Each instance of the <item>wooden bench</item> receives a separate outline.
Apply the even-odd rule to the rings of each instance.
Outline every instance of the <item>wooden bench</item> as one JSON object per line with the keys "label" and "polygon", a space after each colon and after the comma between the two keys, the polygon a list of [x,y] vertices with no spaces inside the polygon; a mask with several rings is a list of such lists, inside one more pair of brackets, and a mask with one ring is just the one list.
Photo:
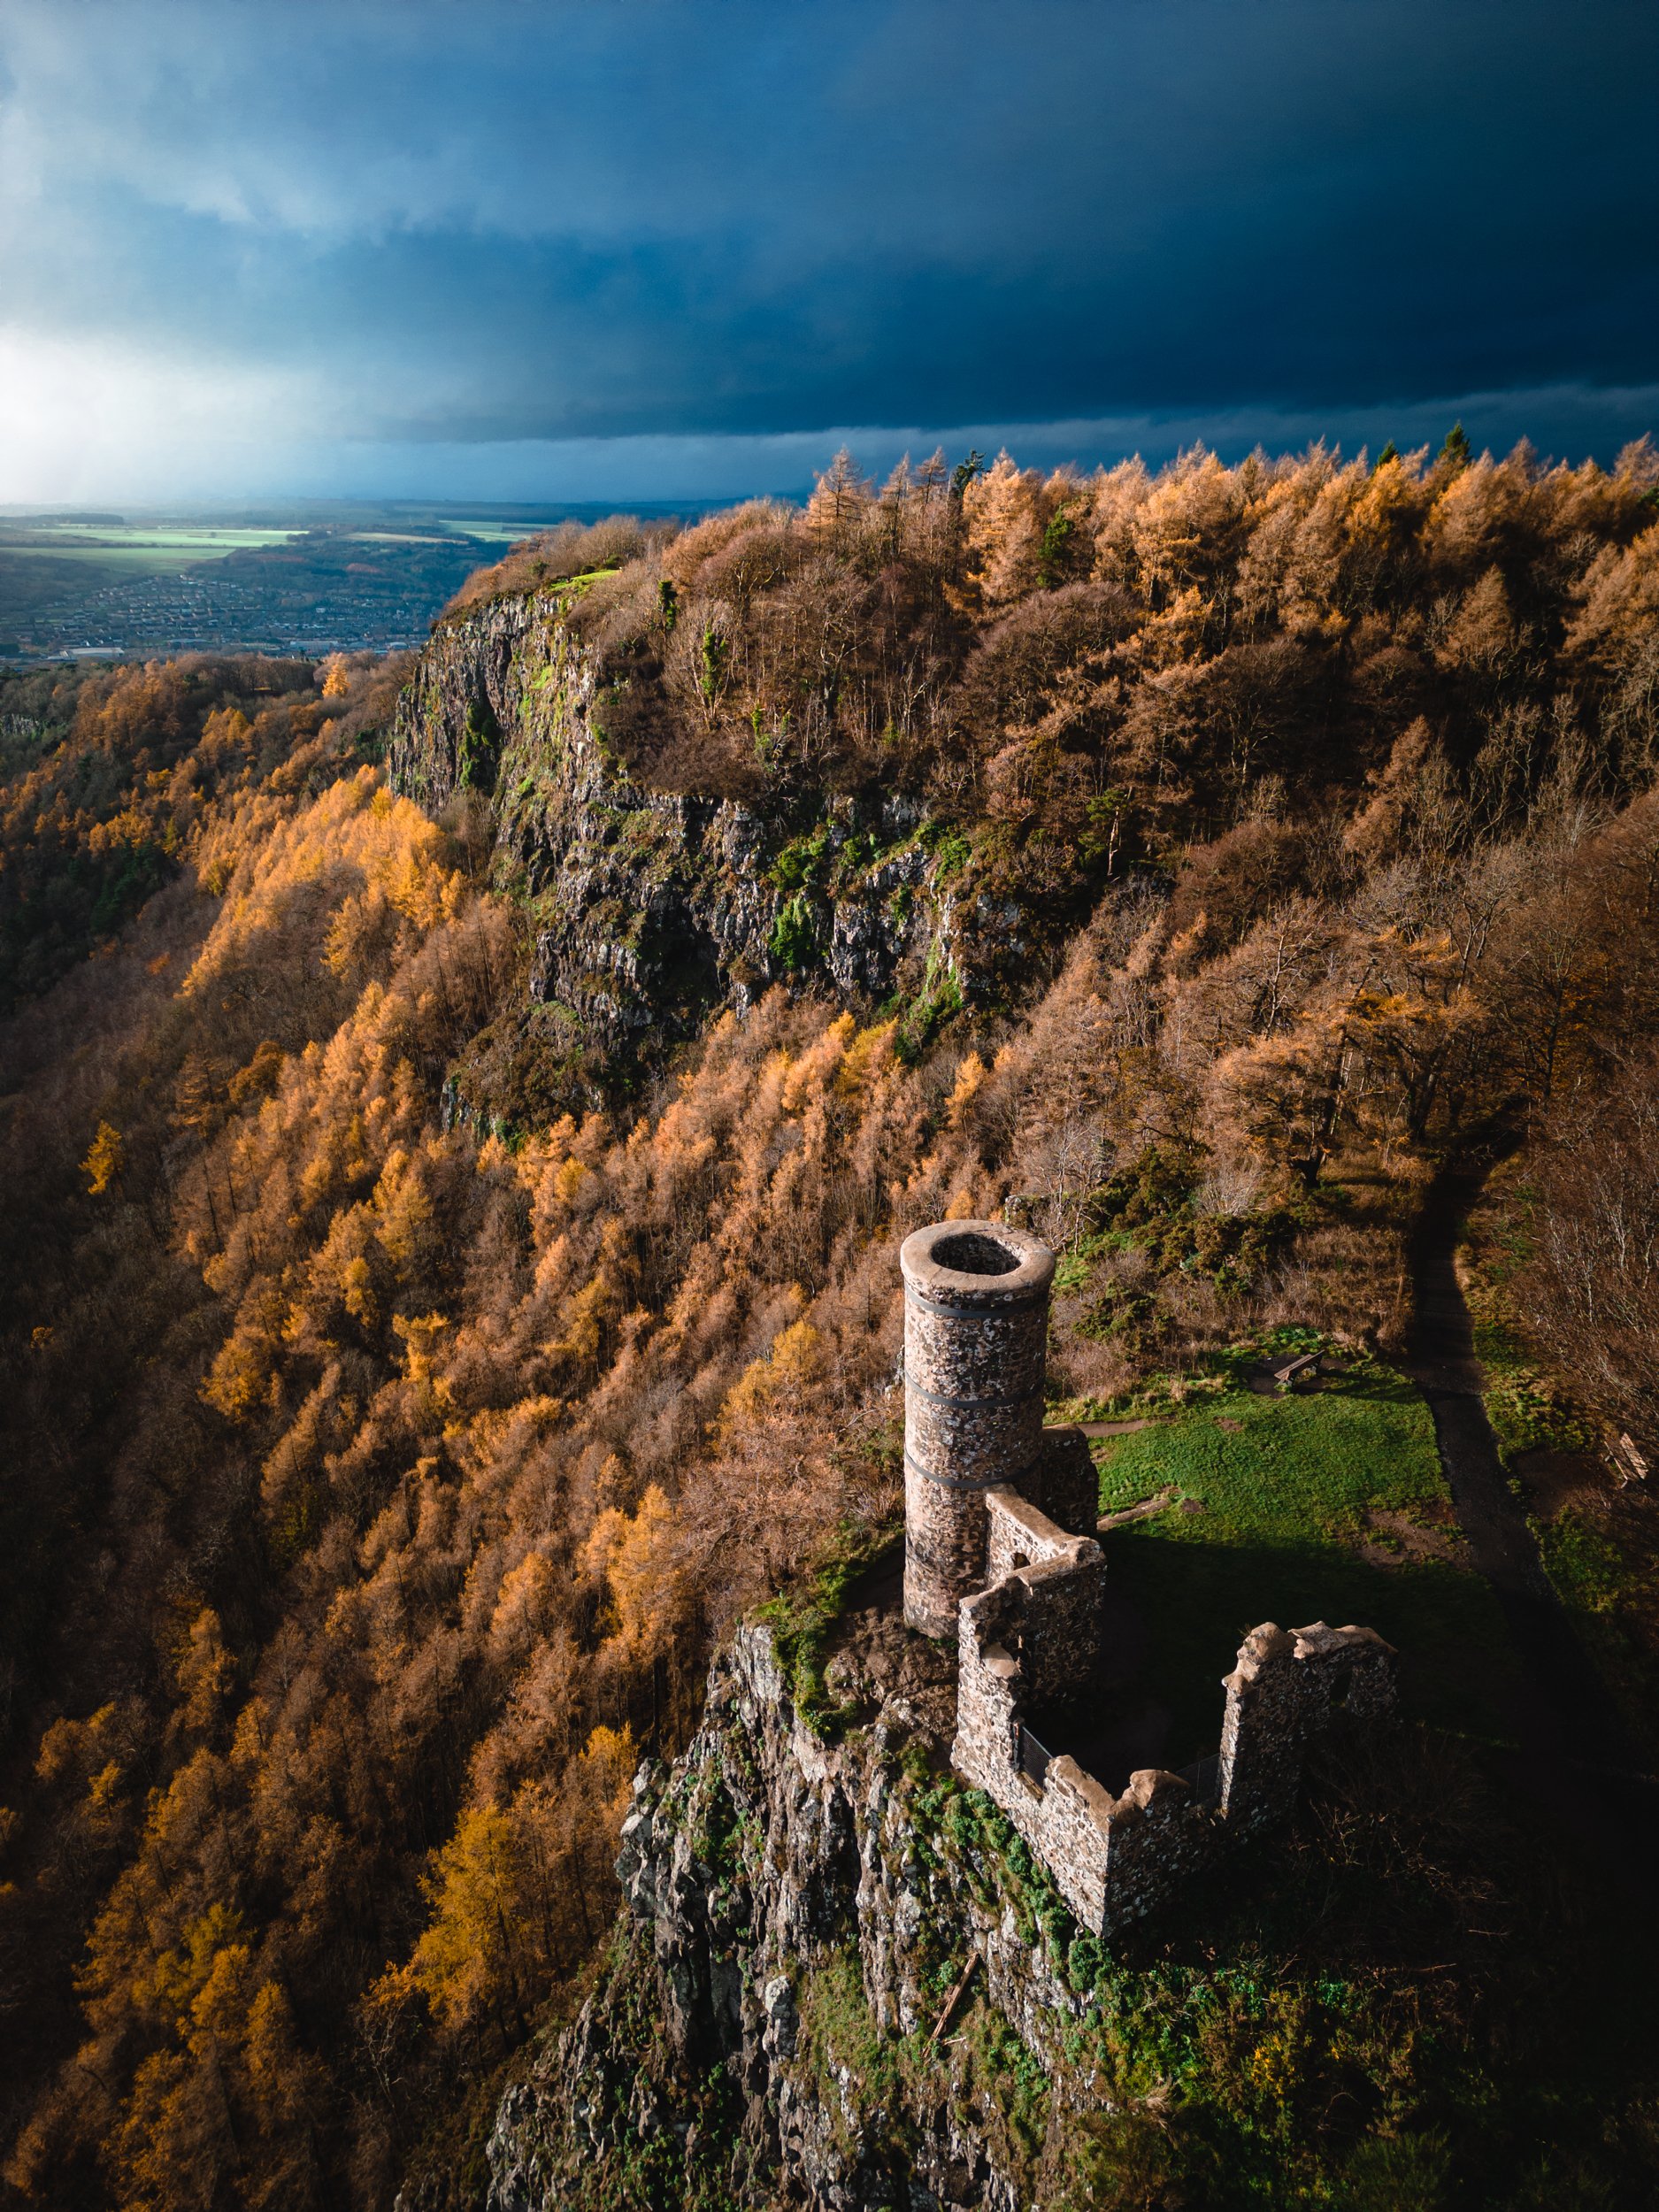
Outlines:
{"label": "wooden bench", "polygon": [[1273,1365],[1269,1371],[1276,1391],[1284,1392],[1294,1391],[1299,1383],[1317,1375],[1320,1370],[1321,1356],[1317,1352],[1294,1356]]}

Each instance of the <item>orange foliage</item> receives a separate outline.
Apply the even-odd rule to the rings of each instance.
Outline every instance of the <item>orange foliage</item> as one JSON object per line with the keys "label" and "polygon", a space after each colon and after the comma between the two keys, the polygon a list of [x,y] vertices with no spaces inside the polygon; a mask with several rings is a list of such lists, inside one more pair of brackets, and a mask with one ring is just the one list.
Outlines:
{"label": "orange foliage", "polygon": [[[464,1047],[518,1005],[520,918],[470,879],[461,848],[323,730],[340,668],[278,702],[146,670],[88,687],[84,754],[139,749],[81,821],[61,779],[29,780],[29,824],[113,867],[167,832],[204,902],[152,917],[109,967],[135,1010],[83,1052],[73,994],[50,1090],[19,1118],[61,1223],[50,1268],[12,1287],[27,1388],[8,1410],[31,1499],[74,1480],[76,1566],[35,1629],[62,1709],[33,1701],[23,1870],[0,1911],[55,1932],[58,1991],[84,1942],[80,2049],[42,2089],[12,2172],[41,2200],[94,2158],[132,2205],[383,2203],[446,2080],[495,2063],[580,1965],[613,1906],[610,1861],[636,1751],[685,1740],[710,1642],[849,1521],[873,1522],[897,1499],[898,1238],[922,1221],[1013,1206],[1093,1268],[1118,1271],[1179,1344],[1224,1341],[1271,1317],[1386,1327],[1398,1244],[1316,1210],[1342,1160],[1418,1164],[1515,1100],[1588,1099],[1630,1035],[1659,1030],[1659,832],[1636,782],[1653,764],[1653,543],[1644,471],[1543,470],[1525,455],[1446,475],[1416,457],[1369,467],[1317,450],[1290,462],[1190,454],[1156,478],[1135,462],[1083,484],[997,465],[954,502],[941,470],[898,471],[878,498],[844,466],[803,520],[760,503],[662,543],[616,534],[522,549],[473,595],[624,562],[572,611],[612,644],[649,617],[665,728],[697,729],[741,766],[878,761],[962,819],[977,875],[949,891],[964,929],[1060,918],[947,1038],[780,989],[716,1019],[655,1088],[534,1128],[486,1133],[445,1110],[445,1079]],[[1173,1260],[1158,1278],[1143,1217],[1103,1236],[1149,1162],[1171,1189],[1169,1240],[1248,1211],[1317,1232],[1240,1289]],[[1055,1371],[1081,1394],[1133,1379],[1135,1349],[1063,1302]],[[1521,688],[1532,654],[1586,672],[1547,713]],[[1333,769],[1328,701],[1342,684],[1364,741]],[[1109,878],[1064,872],[1129,820]]]}

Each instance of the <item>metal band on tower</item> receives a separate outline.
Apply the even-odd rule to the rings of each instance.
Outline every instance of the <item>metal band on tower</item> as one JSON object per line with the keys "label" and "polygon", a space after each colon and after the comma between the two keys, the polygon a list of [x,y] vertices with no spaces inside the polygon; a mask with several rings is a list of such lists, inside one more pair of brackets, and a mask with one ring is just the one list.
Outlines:
{"label": "metal band on tower", "polygon": [[934,1636],[955,1636],[958,1601],[984,1583],[987,1535],[986,1488],[1020,1479],[1041,1448],[1048,1297],[1056,1263],[1048,1248],[1026,1233],[987,1221],[948,1221],[917,1231],[905,1240],[899,1256],[905,1286],[905,1447],[906,1539],[904,1608],[907,1624]]}

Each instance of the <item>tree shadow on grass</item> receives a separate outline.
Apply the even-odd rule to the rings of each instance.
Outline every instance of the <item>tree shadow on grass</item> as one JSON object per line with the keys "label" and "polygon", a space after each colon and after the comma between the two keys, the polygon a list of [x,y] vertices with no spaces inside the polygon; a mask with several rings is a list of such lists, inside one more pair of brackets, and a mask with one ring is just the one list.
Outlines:
{"label": "tree shadow on grass", "polygon": [[1337,1545],[1275,1547],[1259,1542],[1202,1543],[1165,1534],[1152,1521],[1126,1527],[1104,1537],[1111,1608],[1139,1624],[1140,1635],[1122,1637],[1119,1648],[1141,1644],[1142,1655],[1132,1677],[1108,1686],[1114,1701],[1152,1697],[1169,1710],[1164,1763],[1179,1768],[1217,1747],[1225,1694],[1222,1686],[1246,1632],[1265,1621],[1293,1630],[1317,1621],[1372,1627],[1399,1651],[1402,1708],[1408,1719],[1498,1742],[1509,1740],[1517,1678],[1513,1655],[1498,1608],[1480,1578],[1440,1562],[1413,1563],[1386,1568],[1369,1563]]}

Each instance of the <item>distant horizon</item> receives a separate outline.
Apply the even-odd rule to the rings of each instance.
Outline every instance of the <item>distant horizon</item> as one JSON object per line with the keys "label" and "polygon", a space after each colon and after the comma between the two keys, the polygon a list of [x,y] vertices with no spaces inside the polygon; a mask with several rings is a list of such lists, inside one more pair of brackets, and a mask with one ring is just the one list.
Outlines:
{"label": "distant horizon", "polygon": [[[1009,425],[1006,437],[989,426],[930,434],[931,442],[888,430],[833,428],[819,437],[800,433],[787,442],[807,449],[807,466],[792,475],[643,490],[620,480],[613,488],[557,491],[472,491],[465,484],[396,489],[155,491],[126,495],[118,488],[84,489],[60,496],[0,501],[0,518],[65,521],[98,513],[148,519],[244,516],[252,510],[294,517],[405,509],[426,513],[463,508],[484,519],[590,518],[612,511],[672,515],[682,509],[711,510],[759,497],[805,503],[818,474],[843,446],[872,477],[883,478],[905,457],[917,463],[941,449],[953,464],[974,449],[988,459],[1006,449],[1020,465],[1048,471],[1069,466],[1086,475],[1138,458],[1154,472],[1199,446],[1232,465],[1256,450],[1276,458],[1322,445],[1346,463],[1392,443],[1402,452],[1435,451],[1455,424],[1462,426],[1474,450],[1501,458],[1524,442],[1533,449],[1540,465],[1615,465],[1620,451],[1645,437],[1659,441],[1659,387],[1614,395],[1580,396],[1577,405],[1587,418],[1583,438],[1548,440],[1526,425],[1514,395],[1495,406],[1486,395],[1463,402],[1430,402],[1394,412],[1408,419],[1391,430],[1386,410],[1358,436],[1296,426],[1278,438],[1233,426],[1232,435],[1169,434],[1091,451],[1062,450],[1047,425]],[[492,449],[466,449],[481,466]]]}

